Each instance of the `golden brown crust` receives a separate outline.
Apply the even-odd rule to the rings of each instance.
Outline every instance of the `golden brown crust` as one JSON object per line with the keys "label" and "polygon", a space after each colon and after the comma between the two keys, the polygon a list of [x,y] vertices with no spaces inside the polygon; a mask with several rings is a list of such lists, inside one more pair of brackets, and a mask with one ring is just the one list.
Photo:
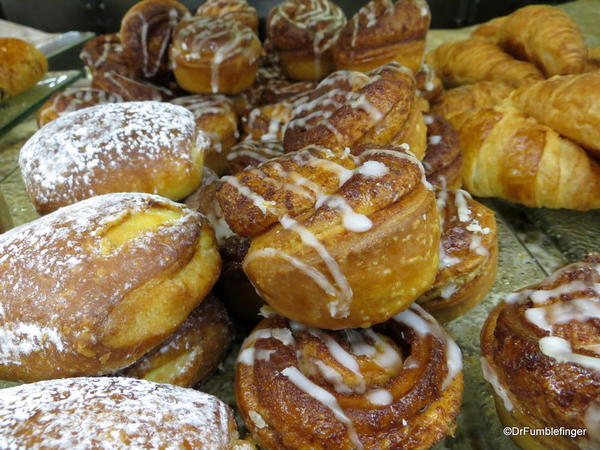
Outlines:
{"label": "golden brown crust", "polygon": [[129,365],[169,336],[206,295],[218,277],[220,262],[212,230],[203,217],[182,206],[157,196],[130,193],[99,196],[65,208],[0,236],[0,245],[5,256],[2,271],[2,314],[0,318],[0,379],[34,381],[41,379],[110,373]]}
{"label": "golden brown crust", "polygon": [[332,57],[332,48],[346,22],[346,18],[343,11],[332,2],[325,0],[287,0],[271,9],[267,18],[267,39],[274,52],[278,55],[281,69],[288,78],[301,81],[311,81],[320,80],[334,70],[334,65]]}
{"label": "golden brown crust", "polygon": [[514,92],[511,98],[517,107],[540,122],[552,128],[565,137],[571,139],[585,148],[594,156],[600,157],[600,111],[598,111],[595,93],[600,89],[600,72],[596,72],[558,77],[534,84],[530,87],[520,89]]}
{"label": "golden brown crust", "polygon": [[127,11],[122,20],[119,34],[124,48],[129,66],[135,69],[137,75],[147,78],[159,77],[165,75],[168,71],[168,50],[174,29],[182,19],[189,16],[189,12],[184,5],[175,0],[144,0],[137,3]]}
{"label": "golden brown crust", "polygon": [[355,70],[365,72],[390,62],[395,61],[407,67],[416,72],[422,64],[425,47],[425,39],[429,26],[431,16],[426,2],[421,0],[399,0],[394,3],[390,0],[371,0],[357,12],[342,30],[333,48],[334,59],[337,70]]}
{"label": "golden brown crust", "polygon": [[460,144],[465,159],[463,181],[466,190],[475,195],[486,197],[500,197],[532,207],[563,208],[581,210],[600,208],[600,166],[580,147],[571,141],[562,137],[555,131],[519,111],[507,100],[501,106],[480,110],[470,115],[459,130]]}
{"label": "golden brown crust", "polygon": [[254,82],[262,53],[261,43],[251,29],[237,22],[219,18],[196,16],[182,21],[174,31],[173,42],[170,51],[170,59],[176,79],[181,88],[192,93],[210,93],[237,94],[249,88]]}
{"label": "golden brown crust", "polygon": [[186,387],[192,387],[202,381],[213,372],[224,357],[227,351],[232,338],[232,325],[225,309],[221,301],[210,293],[202,302],[175,331],[169,338],[126,369],[119,373],[125,376],[142,379],[159,383],[166,383]]}
{"label": "golden brown crust", "polygon": [[257,107],[251,110],[246,116],[242,118],[242,124],[244,132],[244,140],[267,141],[277,141],[282,142],[284,137],[285,131],[290,121],[293,118],[294,104],[293,100],[286,100],[273,104],[269,104]]}
{"label": "golden brown crust", "polygon": [[456,129],[460,129],[463,123],[470,115],[478,110],[497,106],[513,92],[514,87],[507,83],[501,82],[484,81],[462,86],[446,91],[439,96],[432,107],[432,112],[441,116],[448,120]]}
{"label": "golden brown crust", "polygon": [[456,131],[449,122],[442,117],[434,114],[435,115],[425,115],[425,122],[427,125],[427,149],[423,161],[427,180],[436,188],[459,189],[462,184],[462,169],[463,159],[458,140],[458,135]]}
{"label": "golden brown crust", "polygon": [[149,100],[156,101],[168,101],[174,97],[173,92],[165,87],[155,85],[143,80],[132,78],[114,71],[109,71],[105,72],[96,72],[92,78],[91,87],[100,90],[122,97],[124,101],[145,101]]}
{"label": "golden brown crust", "polygon": [[500,31],[503,24],[507,17],[506,15],[501,17],[497,17],[490,20],[477,27],[471,34],[472,37],[476,37],[485,39],[495,44],[498,44]]}
{"label": "golden brown crust", "polygon": [[239,137],[238,122],[238,117],[232,101],[223,95],[193,95],[175,98],[171,103],[184,107],[194,114],[197,132],[210,141],[210,145],[204,156],[204,165],[219,175],[224,174],[227,168],[229,151],[238,141]]}
{"label": "golden brown crust", "polygon": [[432,66],[447,88],[451,88],[481,81],[501,81],[517,86],[525,85],[545,78],[542,73],[532,64],[524,61],[519,61],[503,51],[498,45],[481,38],[474,37],[464,40],[444,43],[430,52],[427,56],[427,63]]}
{"label": "golden brown crust", "polygon": [[472,198],[467,192],[460,190],[443,190],[437,192],[437,201],[442,217],[442,231],[440,247],[440,266],[434,283],[431,289],[417,300],[420,305],[440,321],[445,322],[457,318],[478,304],[487,295],[495,280],[498,254],[495,217],[493,212]]}
{"label": "golden brown crust", "polygon": [[481,333],[481,349],[484,374],[496,392],[498,409],[504,420],[511,420],[521,427],[544,428],[588,429],[586,435],[571,439],[567,436],[531,436],[539,447],[560,449],[593,448],[600,444],[598,432],[598,399],[600,395],[600,379],[598,351],[600,326],[598,311],[600,272],[600,257],[593,255],[580,262],[563,268],[542,282],[511,294],[492,311]]}
{"label": "golden brown crust", "polygon": [[360,157],[352,157],[348,150],[339,152],[324,148],[310,147],[266,162],[255,168],[247,168],[234,177],[224,177],[216,197],[224,217],[234,233],[254,238],[243,264],[244,270],[260,294],[272,307],[286,316],[314,326],[332,329],[363,326],[383,321],[405,308],[431,284],[438,262],[439,223],[432,193],[425,181],[422,166],[413,156],[403,153],[399,147],[379,149],[367,146],[354,150]]}
{"label": "golden brown crust", "polygon": [[83,88],[68,88],[56,93],[39,108],[36,114],[36,120],[39,128],[64,114],[99,104],[108,103],[115,103],[125,101],[119,94],[111,94],[97,89]]}
{"label": "golden brown crust", "polygon": [[430,103],[436,100],[443,90],[443,85],[441,80],[437,75],[432,67],[427,64],[423,63],[415,74],[415,80],[418,94]]}
{"label": "golden brown crust", "polygon": [[218,17],[223,19],[236,21],[252,29],[254,33],[258,35],[259,18],[256,9],[248,4],[247,0],[206,0],[196,11],[196,16]]}
{"label": "golden brown crust", "polygon": [[427,449],[453,431],[462,396],[462,379],[460,350],[430,315],[416,305],[387,322],[365,331],[355,329],[333,332],[310,328],[279,316],[272,316],[262,321],[244,343],[238,361],[236,381],[237,406],[253,436],[262,447],[274,449],[306,448],[367,449]]}
{"label": "golden brown crust", "polygon": [[95,195],[113,192],[143,192],[154,193],[178,200],[190,194],[200,183],[202,170],[203,152],[208,144],[207,140],[197,140],[193,115],[184,108],[166,103],[150,102],[128,102],[98,105],[63,116],[49,123],[30,138],[21,150],[19,161],[28,193],[38,212],[45,214],[58,208]]}
{"label": "golden brown crust", "polygon": [[227,174],[232,175],[239,173],[245,168],[249,166],[256,166],[265,161],[283,155],[283,144],[279,141],[266,141],[244,140],[233,147],[227,156],[228,164]]}
{"label": "golden brown crust", "polygon": [[402,129],[411,111],[415,98],[414,78],[411,71],[395,63],[391,63],[367,73],[340,71],[332,74],[321,82],[305,101],[294,107],[293,120],[288,124],[284,137],[284,147],[286,152],[298,150],[310,145],[316,145],[328,148],[338,148],[355,147],[361,144],[388,145]]}
{"label": "golden brown crust", "polygon": [[391,139],[390,144],[395,146],[402,147],[413,154],[417,159],[422,160],[425,154],[427,146],[427,125],[425,124],[422,106],[419,101],[415,101],[412,106],[407,118],[399,132]]}
{"label": "golden brown crust", "polygon": [[254,445],[247,441],[240,441],[233,413],[227,405],[212,395],[189,389],[132,379],[103,377],[99,378],[72,378],[34,383],[6,389],[0,399],[0,438],[5,446],[12,448],[98,448],[107,447],[116,449],[133,448],[170,448],[253,449]]}
{"label": "golden brown crust", "polygon": [[23,40],[12,38],[0,38],[0,52],[2,63],[0,66],[0,100],[16,95],[34,86],[37,82],[41,80],[48,70],[48,63],[46,57],[38,50],[33,46]]}
{"label": "golden brown crust", "polygon": [[587,49],[583,37],[576,24],[567,13],[560,9],[549,5],[531,5],[522,8],[507,16],[500,28],[498,39],[498,43],[504,50],[518,58],[535,64],[546,76],[574,74],[583,72],[587,56]]}
{"label": "golden brown crust", "polygon": [[136,73],[135,69],[130,66],[118,33],[108,34],[100,35],[90,40],[85,44],[81,53],[80,58],[93,74],[96,72],[104,72],[109,71],[116,72],[129,77],[134,77]]}

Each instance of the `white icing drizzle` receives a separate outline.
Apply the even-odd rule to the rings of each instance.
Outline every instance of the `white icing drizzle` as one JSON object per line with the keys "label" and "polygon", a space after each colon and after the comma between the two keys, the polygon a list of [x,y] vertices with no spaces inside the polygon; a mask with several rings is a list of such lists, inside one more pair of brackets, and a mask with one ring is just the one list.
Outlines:
{"label": "white icing drizzle", "polygon": [[281,374],[285,376],[295,385],[301,390],[331,410],[336,418],[346,426],[350,440],[357,449],[364,448],[357,434],[352,422],[340,407],[335,397],[324,389],[314,383],[305,376],[295,367],[291,366],[284,369]]}
{"label": "white icing drizzle", "polygon": [[434,120],[433,116],[426,114],[424,114],[423,117],[424,121],[426,125],[430,125],[433,124]]}
{"label": "white icing drizzle", "polygon": [[432,135],[428,137],[429,146],[430,145],[434,146],[440,144],[442,140],[442,136],[438,135]]}
{"label": "white icing drizzle", "polygon": [[393,372],[399,370],[402,366],[403,361],[401,355],[377,333],[371,329],[366,329],[363,333],[374,341],[377,352],[373,359],[375,363],[381,367]]}
{"label": "white icing drizzle", "polygon": [[447,374],[442,384],[442,389],[446,389],[456,376],[462,369],[462,357],[460,349],[443,328],[424,310],[419,305],[413,304],[408,309],[400,313],[392,318],[397,322],[403,324],[413,329],[416,334],[422,336],[430,334],[436,338],[440,343],[445,345],[446,349]]}
{"label": "white icing drizzle", "polygon": [[540,339],[539,344],[540,349],[543,354],[552,358],[561,363],[574,363],[595,371],[600,371],[600,358],[583,355],[573,352],[571,345],[568,341],[560,337],[554,336],[546,336]]}
{"label": "white icing drizzle", "polygon": [[371,391],[366,394],[366,396],[370,403],[380,406],[387,406],[393,403],[393,397],[390,391],[383,389],[377,389]]}
{"label": "white icing drizzle", "polygon": [[596,398],[589,406],[586,410],[584,417],[584,423],[589,435],[588,438],[590,438],[596,442],[600,442],[600,398]]}
{"label": "white icing drizzle", "polygon": [[504,406],[507,411],[512,411],[513,405],[509,395],[509,390],[502,385],[499,379],[497,374],[484,357],[480,357],[481,365],[484,378],[491,385],[495,392],[500,398],[503,402]]}

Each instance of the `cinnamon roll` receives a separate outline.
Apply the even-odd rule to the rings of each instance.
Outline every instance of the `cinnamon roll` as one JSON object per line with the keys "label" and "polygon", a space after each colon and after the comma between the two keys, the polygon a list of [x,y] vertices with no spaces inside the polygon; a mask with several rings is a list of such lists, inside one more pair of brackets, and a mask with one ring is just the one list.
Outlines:
{"label": "cinnamon roll", "polygon": [[522,448],[554,449],[599,448],[600,442],[600,255],[590,255],[581,262],[564,267],[540,283],[520,290],[507,296],[490,314],[481,333],[481,361],[484,376],[493,388],[497,412],[505,426],[528,427],[532,430],[548,427],[587,430],[583,435],[558,435],[550,436],[538,434],[511,436]]}
{"label": "cinnamon roll", "polygon": [[478,304],[487,294],[495,282],[498,254],[495,217],[493,212],[472,198],[465,190],[437,190],[437,201],[441,216],[440,264],[434,285],[416,301],[439,321],[447,322],[460,316]]}
{"label": "cinnamon roll", "polygon": [[394,138],[405,129],[405,125],[415,103],[415,86],[412,72],[396,63],[391,63],[367,73],[344,71],[335,72],[320,82],[315,90],[307,94],[306,98],[294,104],[293,118],[287,126],[284,136],[284,147],[286,152],[298,150],[310,145],[317,145],[329,148],[357,148],[361,144],[386,145],[395,142]]}
{"label": "cinnamon roll", "polygon": [[195,16],[189,19],[183,20],[175,30],[170,55],[173,71],[178,83],[184,90],[195,93],[213,93],[236,94],[241,92],[250,87],[254,81],[262,52],[260,41],[252,30],[239,22],[210,17]]}
{"label": "cinnamon roll", "polygon": [[427,126],[427,149],[423,161],[427,180],[436,188],[441,189],[457,189],[461,187],[462,183],[462,172],[463,158],[459,143],[458,134],[447,120],[442,117],[435,114],[428,114],[424,116],[424,120]]}
{"label": "cinnamon roll", "polygon": [[126,54],[128,64],[135,69],[136,75],[146,78],[160,77],[168,73],[168,51],[174,29],[182,19],[189,16],[189,12],[184,5],[175,0],[144,0],[137,3],[127,11],[122,20],[119,34]]}
{"label": "cinnamon roll", "polygon": [[36,114],[36,120],[39,128],[64,114],[99,104],[124,102],[124,100],[120,95],[108,93],[97,89],[83,88],[68,88],[56,93],[39,108]]}
{"label": "cinnamon roll", "polygon": [[258,35],[259,18],[256,9],[248,4],[247,0],[206,0],[196,11],[196,16],[217,17],[226,20],[236,21],[252,29],[255,34]]}
{"label": "cinnamon roll", "polygon": [[174,93],[165,87],[156,85],[149,82],[138,79],[132,78],[114,71],[96,72],[92,79],[91,87],[111,94],[120,96],[124,101],[168,101],[174,97]]}
{"label": "cinnamon roll", "polygon": [[425,180],[423,168],[417,159],[395,147],[380,148],[366,147],[353,150],[361,156],[353,157],[349,150],[337,150],[313,146],[265,162],[257,167],[249,167],[234,176],[222,177],[216,199],[224,219],[232,231],[239,236],[253,238],[242,264],[244,271],[261,296],[277,311],[289,318],[314,326],[331,329],[365,326],[384,321],[404,309],[432,285],[439,262],[439,229],[438,215],[431,186]]}
{"label": "cinnamon roll", "polygon": [[270,159],[283,155],[283,144],[279,141],[266,141],[244,140],[233,147],[227,156],[228,164],[227,173],[231,175],[239,173],[248,166],[256,166]]}
{"label": "cinnamon roll", "polygon": [[333,53],[336,69],[355,70],[365,72],[390,62],[395,61],[407,67],[416,72],[420,67],[423,61],[426,36],[429,26],[431,17],[428,5],[424,0],[371,0],[357,12],[342,30],[333,48]]}
{"label": "cinnamon roll", "polygon": [[274,314],[262,321],[246,339],[239,354],[236,375],[236,397],[239,410],[254,438],[261,447],[272,449],[310,448],[371,449],[389,448],[418,449],[430,448],[446,436],[453,433],[461,402],[463,388],[462,359],[460,349],[438,323],[418,305],[413,306],[386,322],[367,329],[351,329],[334,332],[316,329]]}
{"label": "cinnamon roll", "polygon": [[336,41],[340,32],[346,23],[346,18],[343,11],[333,3],[327,0],[286,0],[271,10],[267,18],[267,39],[279,59],[282,71],[288,77],[294,80],[320,80],[334,70],[333,53],[332,48]]}
{"label": "cinnamon roll", "polygon": [[281,102],[257,107],[253,109],[242,119],[242,123],[244,134],[244,139],[264,141],[283,141],[286,129],[290,121],[293,117],[294,107],[294,98],[291,101],[285,100]]}
{"label": "cinnamon roll", "polygon": [[119,373],[124,376],[142,379],[159,383],[166,383],[186,387],[192,387],[202,381],[214,371],[225,355],[232,338],[232,325],[225,309],[220,300],[210,293],[202,302],[175,331],[170,337],[133,364]]}
{"label": "cinnamon roll", "polygon": [[118,33],[108,34],[100,35],[88,41],[84,46],[80,54],[80,58],[90,70],[92,75],[97,72],[104,72],[109,71],[116,72],[129,77],[135,76],[135,72],[134,67],[130,66]]}
{"label": "cinnamon roll", "polygon": [[197,130],[209,138],[210,146],[204,155],[204,165],[220,175],[224,173],[228,164],[227,156],[231,147],[237,143],[239,137],[238,124],[238,118],[231,100],[222,95],[193,95],[173,99],[171,103],[184,107],[194,114]]}
{"label": "cinnamon roll", "polygon": [[417,94],[427,100],[429,102],[434,102],[443,90],[443,85],[441,80],[437,75],[434,69],[427,64],[423,63],[417,72],[415,72],[415,80],[417,88]]}

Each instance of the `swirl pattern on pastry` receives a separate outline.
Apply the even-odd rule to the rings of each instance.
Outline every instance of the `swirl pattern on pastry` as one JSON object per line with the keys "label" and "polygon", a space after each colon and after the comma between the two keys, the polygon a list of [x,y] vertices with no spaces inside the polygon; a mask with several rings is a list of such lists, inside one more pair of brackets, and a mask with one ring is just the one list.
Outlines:
{"label": "swirl pattern on pastry", "polygon": [[135,76],[135,71],[129,64],[118,33],[108,34],[98,36],[92,39],[85,44],[80,54],[80,58],[92,73],[99,72],[113,71],[129,77]]}
{"label": "swirl pattern on pastry", "polygon": [[434,114],[425,114],[424,121],[427,126],[427,148],[424,158],[422,162],[425,170],[427,180],[437,189],[457,189],[461,187],[462,181],[462,173],[463,157],[461,152],[457,133],[449,122],[442,117]]}
{"label": "swirl pattern on pastry", "polygon": [[248,4],[247,0],[207,0],[197,9],[195,14],[198,16],[215,17],[236,21],[252,29],[254,33],[258,35],[259,18],[256,9]]}
{"label": "swirl pattern on pastry", "polygon": [[[281,449],[302,447],[352,449],[399,448],[429,448],[453,431],[462,396],[462,360],[459,348],[437,322],[416,304],[386,322],[369,329],[351,329],[333,332],[312,328],[273,314],[261,322],[244,342],[238,360],[236,380],[236,396],[240,411],[254,438],[265,448]],[[315,416],[319,425],[315,428]]]}
{"label": "swirl pattern on pastry", "polygon": [[109,71],[105,72],[96,72],[92,78],[91,87],[100,90],[119,96],[125,101],[167,101],[174,97],[174,93],[169,89],[162,86],[159,86],[143,80],[133,78],[114,71]]}
{"label": "swirl pattern on pastry", "polygon": [[266,141],[244,140],[233,147],[227,156],[228,162],[228,174],[232,175],[240,172],[248,166],[256,166],[270,159],[283,155],[283,144],[279,141]]}
{"label": "swirl pattern on pastry", "polygon": [[120,449],[149,447],[154,448],[255,448],[250,442],[240,441],[233,414],[228,406],[215,397],[198,391],[133,379],[104,377],[100,378],[75,378],[46,381],[4,389],[0,398],[0,441],[6,446],[12,448],[34,448],[38,447],[62,449],[77,448],[107,448]]}
{"label": "swirl pattern on pastry", "polygon": [[497,409],[505,425],[536,428],[550,428],[587,429],[587,435],[578,437],[538,435],[516,441],[521,445],[537,444],[537,447],[558,449],[597,448],[600,444],[600,348],[600,256],[592,255],[580,262],[564,267],[540,283],[509,295],[491,313],[482,331],[481,338],[482,367],[484,375],[495,390]]}
{"label": "swirl pattern on pastry", "polygon": [[257,167],[249,167],[235,176],[222,177],[217,199],[224,217],[233,231],[241,236],[253,237],[251,247],[244,261],[244,270],[256,288],[269,304],[286,316],[314,326],[335,329],[381,322],[403,309],[430,285],[438,263],[439,224],[430,184],[426,182],[422,165],[415,157],[395,147],[383,148],[365,147],[354,150],[361,155],[355,158],[349,150],[339,151],[313,146],[265,162]]}

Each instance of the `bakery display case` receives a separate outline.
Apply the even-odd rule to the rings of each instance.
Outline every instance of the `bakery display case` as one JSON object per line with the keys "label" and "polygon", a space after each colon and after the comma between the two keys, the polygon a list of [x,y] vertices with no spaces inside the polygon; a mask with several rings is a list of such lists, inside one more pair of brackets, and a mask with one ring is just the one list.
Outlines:
{"label": "bakery display case", "polygon": [[[64,2],[64,22],[27,24],[47,31],[14,28],[48,57],[75,43],[64,32],[76,18],[97,36],[85,35],[80,71],[42,71],[18,92],[0,76],[0,142],[0,422],[0,442],[8,448],[147,447],[266,449],[307,448],[431,448],[440,449],[600,448],[600,113],[600,9],[596,0],[555,3],[399,0],[360,2],[320,0],[211,0],[205,2],[167,0]],[[0,0],[5,19],[27,21],[23,3]]]}

